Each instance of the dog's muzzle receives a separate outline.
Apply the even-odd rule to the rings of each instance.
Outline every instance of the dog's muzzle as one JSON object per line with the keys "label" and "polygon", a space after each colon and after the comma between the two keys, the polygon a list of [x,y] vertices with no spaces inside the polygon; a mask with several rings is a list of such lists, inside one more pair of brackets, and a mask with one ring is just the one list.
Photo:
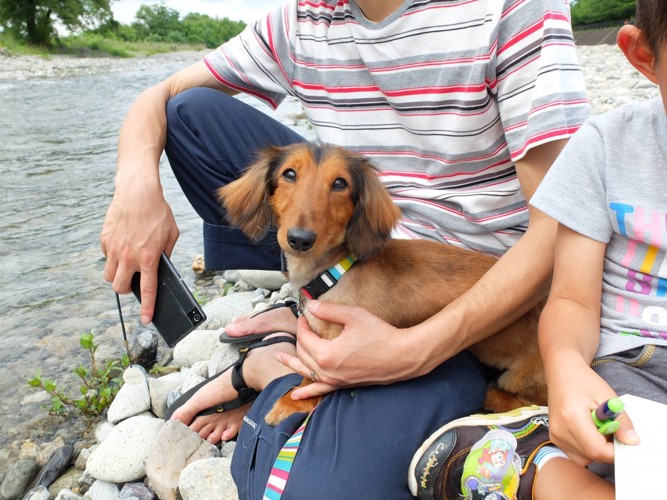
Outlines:
{"label": "dog's muzzle", "polygon": [[311,231],[298,228],[291,228],[287,234],[287,240],[291,249],[298,252],[306,252],[312,248],[316,240],[316,234]]}

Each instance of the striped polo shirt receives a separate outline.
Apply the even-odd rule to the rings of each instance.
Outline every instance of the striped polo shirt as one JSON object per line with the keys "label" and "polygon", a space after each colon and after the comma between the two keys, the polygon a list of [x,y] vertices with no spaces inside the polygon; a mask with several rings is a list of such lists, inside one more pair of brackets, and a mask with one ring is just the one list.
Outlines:
{"label": "striped polo shirt", "polygon": [[369,157],[380,170],[379,175],[403,213],[399,236],[429,238],[500,256],[526,231],[528,211],[513,164],[533,146],[571,136],[591,113],[572,37],[567,0],[407,0],[396,12],[378,24],[366,19],[354,0],[290,0],[203,59],[210,72],[221,84],[256,97],[275,108],[287,94],[299,99],[319,141],[343,146]]}

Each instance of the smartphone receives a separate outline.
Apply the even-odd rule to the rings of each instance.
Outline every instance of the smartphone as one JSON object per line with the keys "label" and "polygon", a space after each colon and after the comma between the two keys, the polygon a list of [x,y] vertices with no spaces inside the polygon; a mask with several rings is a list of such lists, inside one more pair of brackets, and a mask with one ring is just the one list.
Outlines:
{"label": "smartphone", "polygon": [[[206,320],[206,315],[187,286],[184,282],[167,256],[163,252],[158,267],[158,275],[157,294],[152,322],[158,332],[169,346],[172,347],[183,338]],[[140,282],[140,273],[135,273],[132,280],[132,291],[141,303]]]}

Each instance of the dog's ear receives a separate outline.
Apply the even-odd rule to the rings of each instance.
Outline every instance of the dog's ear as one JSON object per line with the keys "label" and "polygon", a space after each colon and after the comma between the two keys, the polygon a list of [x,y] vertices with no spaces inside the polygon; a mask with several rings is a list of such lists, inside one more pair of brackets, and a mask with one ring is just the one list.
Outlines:
{"label": "dog's ear", "polygon": [[223,207],[227,221],[232,225],[240,228],[250,239],[257,241],[264,237],[270,228],[272,212],[269,202],[269,197],[271,189],[271,174],[274,164],[281,154],[281,149],[271,146],[259,152],[258,158],[245,172],[240,178],[222,187],[217,190],[218,199]]}
{"label": "dog's ear", "polygon": [[356,157],[352,160],[355,197],[355,205],[353,214],[347,229],[347,240],[348,248],[357,259],[364,260],[380,251],[390,237],[392,230],[400,219],[400,211],[379,179],[376,171],[370,161],[362,157]]}

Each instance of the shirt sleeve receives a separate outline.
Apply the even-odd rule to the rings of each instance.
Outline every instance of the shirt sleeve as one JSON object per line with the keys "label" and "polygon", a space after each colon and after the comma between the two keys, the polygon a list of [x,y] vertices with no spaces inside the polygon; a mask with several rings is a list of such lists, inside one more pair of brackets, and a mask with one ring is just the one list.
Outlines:
{"label": "shirt sleeve", "polygon": [[536,0],[522,2],[506,1],[498,27],[495,49],[492,53],[490,85],[497,98],[502,122],[511,156],[515,161],[523,157],[530,148],[551,141],[570,137],[590,115],[590,106],[586,95],[583,74],[579,64],[571,28],[569,6],[567,0]]}
{"label": "shirt sleeve", "polygon": [[541,183],[530,202],[534,206],[559,222],[582,235],[604,243],[609,243],[613,230],[609,213],[604,179],[605,150],[601,134],[593,119],[583,125],[581,129],[572,137]]}
{"label": "shirt sleeve", "polygon": [[288,2],[274,10],[265,17],[247,26],[244,31],[203,58],[204,62],[214,78],[227,87],[256,97],[264,101],[274,109],[281,103],[285,96],[292,93],[291,77],[292,69],[290,54],[290,30],[294,28],[296,23],[296,2]]}

